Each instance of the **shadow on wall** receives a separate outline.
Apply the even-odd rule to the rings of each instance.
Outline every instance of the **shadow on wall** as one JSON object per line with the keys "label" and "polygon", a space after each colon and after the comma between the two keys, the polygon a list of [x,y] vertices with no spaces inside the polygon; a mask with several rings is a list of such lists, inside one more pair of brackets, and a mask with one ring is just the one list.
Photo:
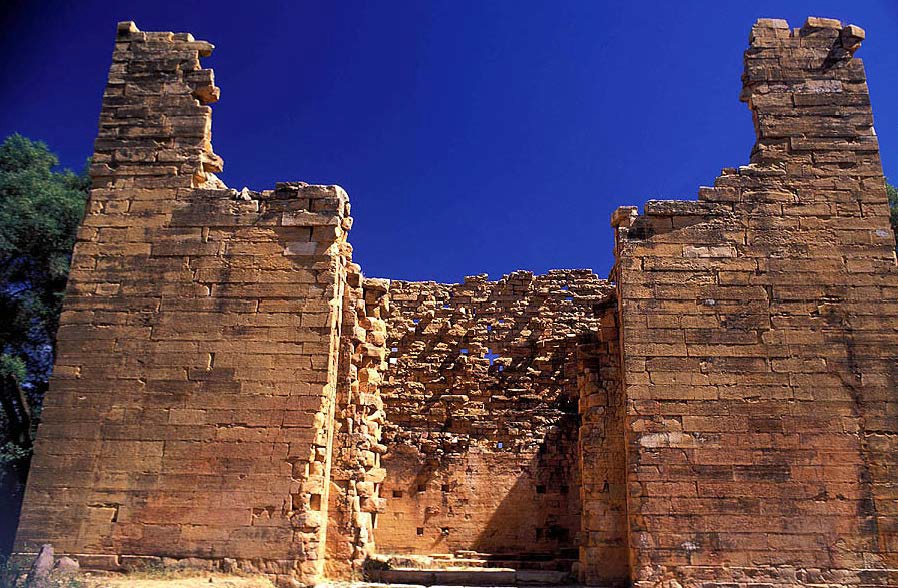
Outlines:
{"label": "shadow on wall", "polygon": [[[505,491],[500,503],[496,504],[472,546],[475,551],[496,554],[515,554],[523,556],[549,556],[553,558],[576,559],[580,524],[579,474],[576,451],[579,416],[567,414],[550,430],[535,453],[524,462],[519,454],[512,457],[520,472]],[[487,471],[488,481],[499,482]]]}
{"label": "shadow on wall", "polygon": [[382,390],[388,422],[383,435],[390,452],[384,456],[386,510],[376,531],[379,552],[429,554],[472,550],[492,554],[541,554],[555,557],[572,552],[579,543],[580,507],[578,452],[578,406],[577,335],[599,329],[594,307],[608,299],[611,287],[588,270],[556,270],[542,276],[518,271],[492,283],[484,276],[471,276],[462,284],[395,282],[391,284],[392,313],[389,320],[391,365]]}
{"label": "shadow on wall", "polygon": [[580,523],[580,508],[576,444],[579,420],[576,414],[570,414],[559,420],[539,446],[531,450],[507,450],[482,444],[471,446],[467,452],[428,458],[409,445],[398,445],[384,460],[389,473],[385,482],[386,509],[377,532],[378,550],[385,552],[431,554],[473,550],[482,553],[502,555],[533,555],[575,557]]}

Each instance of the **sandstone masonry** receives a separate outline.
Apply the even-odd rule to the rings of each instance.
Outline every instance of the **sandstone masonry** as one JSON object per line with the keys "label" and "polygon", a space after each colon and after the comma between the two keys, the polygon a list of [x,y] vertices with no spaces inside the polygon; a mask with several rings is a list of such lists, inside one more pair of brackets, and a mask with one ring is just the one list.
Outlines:
{"label": "sandstone masonry", "polygon": [[[897,586],[898,580],[898,268],[863,65],[854,55],[865,32],[830,19],[811,18],[798,30],[779,20],[761,19],[752,27],[741,96],[752,112],[758,139],[747,166],[727,169],[693,201],[653,201],[614,212],[616,263],[607,281],[584,269],[513,273],[495,281],[472,275],[460,285],[368,279],[352,260],[350,204],[342,188],[290,182],[260,192],[230,189],[214,176],[224,163],[211,149],[211,107],[220,95],[212,74],[198,63],[213,47],[186,34],[140,32],[133,23],[120,23],[94,152],[89,206],[77,240],[58,338],[58,355],[38,437],[18,535],[20,553],[47,541],[88,568],[123,569],[153,563],[262,571],[284,586],[360,577],[375,567],[463,562],[492,567],[502,581],[650,587]],[[418,570],[422,582],[451,578]]]}

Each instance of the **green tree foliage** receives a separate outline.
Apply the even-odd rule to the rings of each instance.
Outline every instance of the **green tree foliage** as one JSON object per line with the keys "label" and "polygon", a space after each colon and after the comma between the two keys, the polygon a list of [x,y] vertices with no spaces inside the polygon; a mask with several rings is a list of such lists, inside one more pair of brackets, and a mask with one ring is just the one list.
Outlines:
{"label": "green tree foliage", "polygon": [[[56,331],[76,232],[83,215],[89,184],[86,174],[54,170],[59,160],[45,145],[15,134],[6,138],[0,146],[0,500],[9,505],[16,505],[27,470],[33,431],[53,361]],[[1,516],[0,527],[7,527],[12,522]]]}
{"label": "green tree foliage", "polygon": [[54,172],[59,160],[45,145],[15,134],[6,138],[0,147],[0,398],[6,423],[6,436],[0,442],[29,443],[18,428],[37,409],[52,365],[54,342],[77,227],[83,215],[88,187],[87,174],[76,174],[68,170]]}
{"label": "green tree foliage", "polygon": [[19,135],[11,135],[0,146],[0,344],[2,353],[18,358],[26,364],[26,381],[30,383],[45,381],[49,372],[52,349],[77,228],[83,215],[88,185],[87,175],[53,170],[59,161],[43,143],[31,141]]}

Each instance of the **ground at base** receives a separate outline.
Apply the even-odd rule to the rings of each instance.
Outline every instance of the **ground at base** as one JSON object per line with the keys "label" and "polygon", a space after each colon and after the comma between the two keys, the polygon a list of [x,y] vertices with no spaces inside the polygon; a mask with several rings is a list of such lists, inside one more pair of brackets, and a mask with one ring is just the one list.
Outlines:
{"label": "ground at base", "polygon": [[[54,572],[46,584],[46,588],[275,588],[273,583],[263,575],[243,575],[239,576],[207,572],[175,571],[173,572],[131,573],[79,572],[61,574]],[[19,586],[18,582],[10,587]]]}
{"label": "ground at base", "polygon": [[[497,586],[465,585],[439,585],[405,584],[381,583],[371,582],[324,582],[316,585],[315,588],[521,588],[521,585]],[[578,585],[558,585],[556,586],[540,586],[540,588],[586,588]],[[602,588],[592,586],[588,588]]]}

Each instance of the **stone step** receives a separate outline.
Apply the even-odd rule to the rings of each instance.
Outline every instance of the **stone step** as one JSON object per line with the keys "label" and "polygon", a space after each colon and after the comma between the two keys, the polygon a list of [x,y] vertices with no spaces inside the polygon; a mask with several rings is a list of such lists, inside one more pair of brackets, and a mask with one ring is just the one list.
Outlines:
{"label": "stone step", "polygon": [[508,568],[516,570],[555,571],[569,572],[577,559],[562,557],[555,557],[545,554],[490,554],[471,552],[462,552],[455,554],[406,555],[400,554],[375,554],[371,559],[386,568],[438,569],[457,568]]}
{"label": "stone step", "polygon": [[[374,582],[350,582],[329,581],[317,584],[314,588],[426,588],[459,588],[459,585],[441,585],[405,584]],[[464,588],[520,588],[527,585],[499,586],[489,586],[465,585]],[[558,585],[551,585],[540,586],[540,588],[584,588],[583,586],[574,584],[560,584]],[[614,587],[591,586],[588,588],[612,588]]]}
{"label": "stone step", "polygon": [[367,581],[388,584],[408,584],[428,586],[489,586],[493,587],[504,586],[557,586],[571,583],[570,573],[565,571],[543,570],[518,570],[511,568],[489,568],[485,567],[455,568],[448,567],[427,569],[415,568],[396,568],[366,571]]}
{"label": "stone step", "polygon": [[518,570],[551,571],[569,572],[576,560],[564,560],[560,559],[540,561],[507,559],[488,560],[486,567],[501,567],[512,568]]}

